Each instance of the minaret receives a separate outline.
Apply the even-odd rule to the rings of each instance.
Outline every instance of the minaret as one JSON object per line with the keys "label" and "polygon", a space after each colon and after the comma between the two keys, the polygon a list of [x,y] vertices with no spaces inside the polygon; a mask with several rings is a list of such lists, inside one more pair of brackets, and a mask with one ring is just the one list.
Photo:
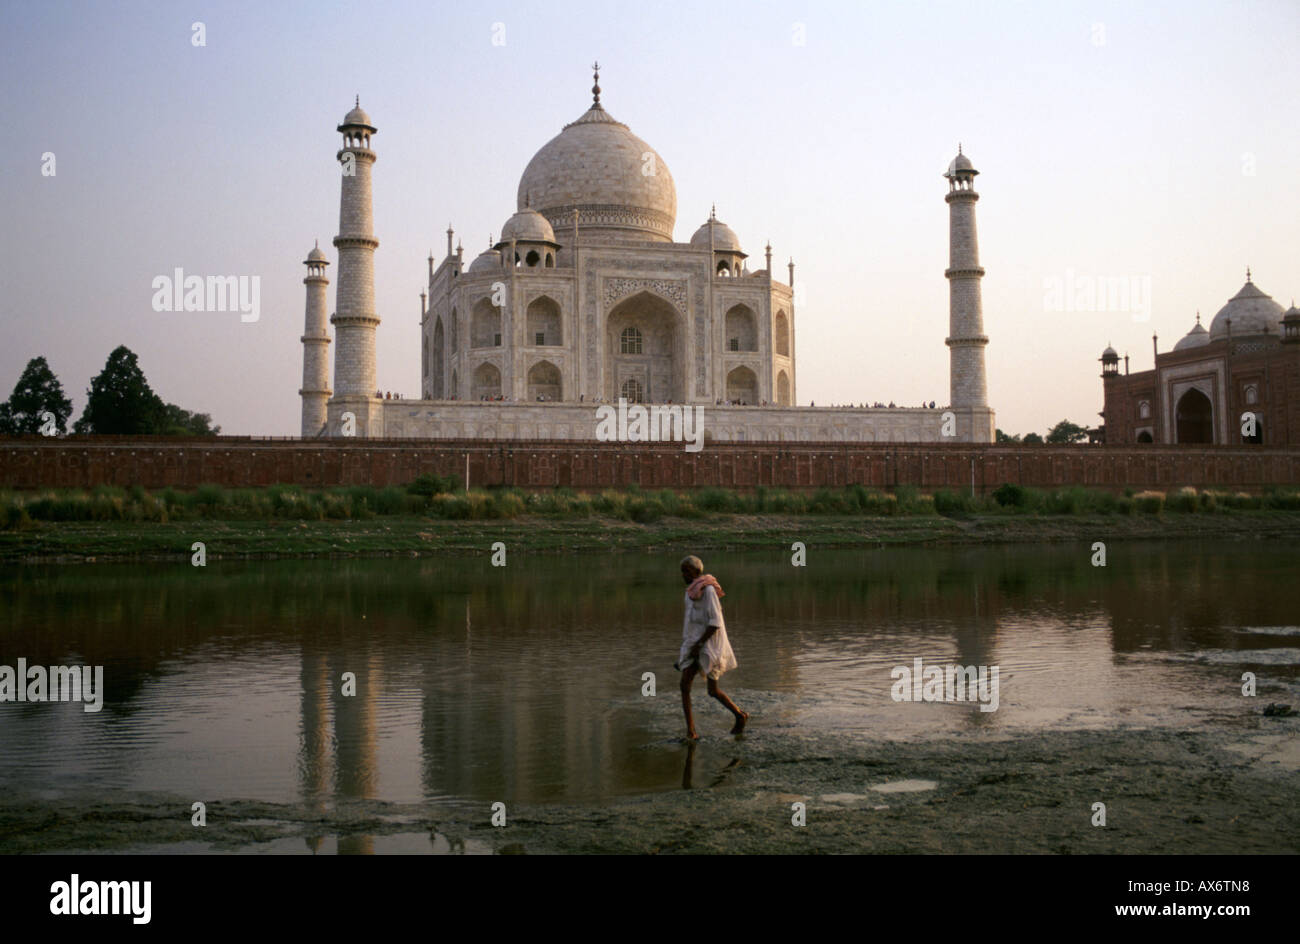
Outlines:
{"label": "minaret", "polygon": [[[959,438],[964,441],[985,442],[992,440],[992,415],[988,408],[984,350],[989,340],[983,332],[981,281],[984,271],[979,262],[975,207],[980,195],[973,189],[973,178],[979,173],[958,146],[959,152],[944,175],[949,181],[950,189],[945,199],[950,208],[950,263],[945,275],[950,285],[950,331],[946,343],[950,349],[950,405],[959,415]],[[983,416],[960,417],[962,410],[979,411]]]}
{"label": "minaret", "polygon": [[350,409],[356,416],[356,436],[370,435],[372,401],[376,391],[375,330],[380,321],[374,302],[373,255],[379,243],[373,234],[371,170],[377,156],[370,148],[370,138],[377,130],[359,104],[359,99],[337,130],[343,134],[343,146],[336,156],[343,168],[339,233],[332,242],[339,252],[338,284],[336,291],[336,312],[331,319],[336,335],[334,409],[330,417]]}
{"label": "minaret", "polygon": [[325,272],[329,263],[325,254],[317,245],[309,253],[304,263],[307,267],[307,275],[303,280],[306,287],[305,329],[301,341],[303,345],[303,374],[302,387],[299,392],[302,399],[301,437],[311,438],[321,434],[327,420],[327,402],[330,395],[329,382],[328,347],[330,340],[327,329],[328,304],[327,289],[329,282]]}

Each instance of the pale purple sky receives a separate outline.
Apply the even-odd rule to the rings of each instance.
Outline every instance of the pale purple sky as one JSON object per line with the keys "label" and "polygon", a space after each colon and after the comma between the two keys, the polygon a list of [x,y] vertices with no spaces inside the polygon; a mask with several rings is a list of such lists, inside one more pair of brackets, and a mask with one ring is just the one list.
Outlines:
{"label": "pale purple sky", "polygon": [[[45,355],[81,414],[89,381],[115,346],[126,343],[163,399],[212,415],[226,433],[296,435],[300,412],[303,259],[317,238],[334,263],[339,193],[336,126],[358,93],[374,121],[379,386],[419,396],[419,300],[430,247],[441,260],[449,220],[472,258],[512,213],[518,179],[531,156],[590,103],[591,60],[601,60],[602,104],[659,152],[677,182],[677,240],[686,241],[714,204],[758,266],[769,238],[777,261],[796,260],[798,402],[946,400],[948,393],[945,169],[960,140],[977,168],[990,400],[1007,432],[1044,431],[1062,417],[1093,425],[1101,405],[1098,354],[1108,342],[1149,369],[1153,330],[1165,350],[1192,326],[1198,308],[1206,324],[1252,270],[1257,284],[1285,306],[1300,295],[1300,68],[1300,3],[845,3],[450,4],[446,3],[9,3],[0,10],[0,59],[9,135],[0,155],[0,196],[8,211],[0,242],[0,399],[7,396],[30,357]],[[246,325],[237,313],[154,312],[151,281],[179,267],[192,274],[261,276],[261,320]],[[1048,295],[1069,276],[1084,290],[1101,279],[1132,279],[1150,313],[1062,310]],[[205,24],[206,47],[191,44],[193,22]],[[56,176],[41,175],[45,153],[55,154]]]}

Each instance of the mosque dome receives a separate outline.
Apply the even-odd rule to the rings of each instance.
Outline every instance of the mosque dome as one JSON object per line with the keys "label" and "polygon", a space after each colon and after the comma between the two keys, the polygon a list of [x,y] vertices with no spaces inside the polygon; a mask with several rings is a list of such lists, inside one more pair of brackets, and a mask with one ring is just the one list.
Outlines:
{"label": "mosque dome", "polygon": [[1190,331],[1174,345],[1173,350],[1177,351],[1190,349],[1203,346],[1211,343],[1211,335],[1202,325],[1198,314],[1196,323]]}
{"label": "mosque dome", "polygon": [[1118,361],[1118,355],[1114,348],[1108,345],[1103,351],[1101,359],[1107,361]]}
{"label": "mosque dome", "polygon": [[328,264],[328,259],[325,253],[316,245],[309,253],[306,261],[309,263],[324,263]]}
{"label": "mosque dome", "polygon": [[468,274],[472,274],[488,272],[500,272],[502,267],[502,255],[497,249],[488,249],[478,255],[471,263],[468,269]]}
{"label": "mosque dome", "polygon": [[712,229],[712,240],[715,251],[725,251],[743,254],[738,236],[730,227],[711,216],[693,235],[690,240],[692,246],[707,248],[710,244],[710,229]]}
{"label": "mosque dome", "polygon": [[579,214],[580,235],[598,234],[618,240],[671,242],[676,212],[676,189],[667,165],[653,148],[602,109],[597,85],[593,104],[581,117],[570,123],[535,154],[522,174],[517,193],[517,209],[534,208],[558,229],[569,229],[575,209]]}
{"label": "mosque dome", "polygon": [[526,207],[513,215],[504,225],[498,245],[509,243],[512,239],[521,242],[538,242],[555,243],[555,235],[551,224],[537,211]]}
{"label": "mosque dome", "polygon": [[1281,336],[1283,311],[1282,306],[1256,287],[1250,279],[1248,271],[1248,279],[1245,284],[1214,317],[1209,332],[1211,340],[1225,339],[1229,333],[1227,323],[1230,319],[1233,337],[1241,337],[1267,334]]}

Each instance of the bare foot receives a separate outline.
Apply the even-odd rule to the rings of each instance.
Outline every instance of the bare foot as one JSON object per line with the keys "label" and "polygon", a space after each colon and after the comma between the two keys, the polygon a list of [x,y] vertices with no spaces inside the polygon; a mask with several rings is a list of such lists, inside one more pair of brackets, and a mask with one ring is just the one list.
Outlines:
{"label": "bare foot", "polygon": [[699,735],[694,731],[688,731],[687,736],[682,740],[689,741],[699,741]]}
{"label": "bare foot", "polygon": [[749,717],[748,713],[741,711],[736,717],[735,724],[729,733],[734,734],[739,734],[743,732],[746,723]]}

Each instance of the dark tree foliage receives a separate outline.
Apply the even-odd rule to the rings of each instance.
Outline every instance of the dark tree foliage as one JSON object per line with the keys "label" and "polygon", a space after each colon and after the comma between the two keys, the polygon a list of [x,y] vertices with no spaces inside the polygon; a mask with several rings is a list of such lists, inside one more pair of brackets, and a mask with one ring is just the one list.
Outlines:
{"label": "dark tree foliage", "polygon": [[1088,440],[1088,433],[1087,429],[1064,419],[1050,429],[1045,442],[1054,444],[1079,442]]}
{"label": "dark tree foliage", "polygon": [[137,356],[124,346],[119,346],[110,355],[103,371],[91,381],[86,409],[74,428],[77,433],[133,435],[216,435],[221,427],[213,427],[210,414],[193,413],[173,404],[166,403],[152,391],[138,364]]}
{"label": "dark tree foliage", "polygon": [[18,434],[39,433],[44,425],[42,414],[49,412],[55,417],[55,426],[60,433],[66,433],[68,421],[72,412],[72,402],[65,396],[62,386],[42,355],[29,361],[19,379],[9,399],[0,406],[0,433]]}

